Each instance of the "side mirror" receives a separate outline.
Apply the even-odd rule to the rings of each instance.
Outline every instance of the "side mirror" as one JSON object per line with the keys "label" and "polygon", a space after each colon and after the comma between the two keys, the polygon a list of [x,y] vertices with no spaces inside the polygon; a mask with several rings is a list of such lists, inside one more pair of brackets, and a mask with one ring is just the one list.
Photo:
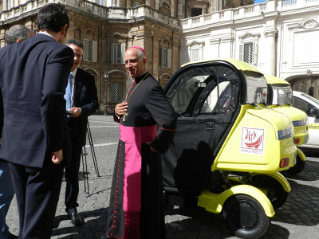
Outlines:
{"label": "side mirror", "polygon": [[319,118],[319,109],[314,107],[313,107],[310,109],[309,116],[316,116],[314,117]]}

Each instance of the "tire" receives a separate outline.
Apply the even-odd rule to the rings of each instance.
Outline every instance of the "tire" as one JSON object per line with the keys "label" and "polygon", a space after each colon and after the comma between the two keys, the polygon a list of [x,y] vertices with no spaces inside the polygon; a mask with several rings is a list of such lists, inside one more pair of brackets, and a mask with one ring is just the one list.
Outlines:
{"label": "tire", "polygon": [[307,161],[303,161],[299,156],[298,154],[297,157],[297,161],[294,167],[292,167],[287,170],[288,174],[292,174],[294,175],[299,173],[304,169],[306,162]]}
{"label": "tire", "polygon": [[267,231],[270,224],[270,219],[267,217],[263,208],[258,201],[251,197],[246,195],[233,195],[225,201],[222,215],[230,231],[236,236],[242,238],[259,238],[263,236]]}
{"label": "tire", "polygon": [[277,180],[270,176],[266,175],[256,175],[251,178],[252,181],[252,185],[258,188],[262,188],[267,190],[267,196],[268,198],[271,202],[275,210],[283,206],[286,201],[288,197],[288,192],[285,191],[283,187]]}

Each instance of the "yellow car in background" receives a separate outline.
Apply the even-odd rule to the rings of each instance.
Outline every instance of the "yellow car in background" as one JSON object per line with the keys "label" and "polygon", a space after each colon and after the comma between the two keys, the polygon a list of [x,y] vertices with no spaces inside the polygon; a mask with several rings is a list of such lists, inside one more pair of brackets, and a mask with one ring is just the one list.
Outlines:
{"label": "yellow car in background", "polygon": [[164,91],[178,115],[178,125],[174,140],[167,153],[162,155],[163,179],[166,205],[199,206],[212,213],[222,214],[230,231],[235,235],[242,238],[258,238],[264,235],[268,228],[276,209],[284,204],[291,189],[287,180],[280,172],[294,166],[296,158],[296,147],[294,143],[294,137],[293,124],[288,116],[263,106],[267,104],[267,83],[262,73],[247,63],[232,59],[218,59],[200,62],[191,62],[182,66],[171,78],[165,87]]}
{"label": "yellow car in background", "polygon": [[[291,120],[294,126],[295,143],[297,146],[307,144],[309,138],[308,125],[308,117],[306,113],[299,109],[292,106],[293,93],[290,84],[286,81],[274,76],[265,76],[268,86],[268,104],[271,108],[288,116]],[[306,161],[306,157],[302,151],[298,147],[297,152],[297,160],[295,166],[290,168],[287,172],[291,174],[296,174],[300,172],[304,169]]]}

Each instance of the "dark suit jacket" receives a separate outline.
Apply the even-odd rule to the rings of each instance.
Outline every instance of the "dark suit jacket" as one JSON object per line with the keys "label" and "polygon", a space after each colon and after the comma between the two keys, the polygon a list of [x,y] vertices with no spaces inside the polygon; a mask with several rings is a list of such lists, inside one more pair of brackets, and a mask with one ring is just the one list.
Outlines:
{"label": "dark suit jacket", "polygon": [[74,85],[73,102],[73,107],[80,107],[82,111],[81,115],[76,118],[72,118],[73,123],[73,127],[76,133],[77,138],[80,144],[83,146],[86,144],[86,137],[88,117],[96,111],[99,107],[97,93],[97,89],[95,83],[94,77],[90,74],[83,70],[78,68],[76,73]]}
{"label": "dark suit jacket", "polygon": [[63,149],[65,160],[69,157],[68,153],[70,150],[69,138],[66,132],[67,128],[67,119],[65,109],[65,104],[64,95],[68,77],[73,61],[74,54],[72,49],[57,42],[52,37],[42,34],[37,35],[20,43],[16,43],[0,49],[0,85],[4,103],[0,105],[0,111],[3,117],[0,117],[0,121],[2,132],[2,144],[0,152],[0,158],[4,159],[10,162],[31,167],[42,167],[46,155],[50,155],[53,152]]}

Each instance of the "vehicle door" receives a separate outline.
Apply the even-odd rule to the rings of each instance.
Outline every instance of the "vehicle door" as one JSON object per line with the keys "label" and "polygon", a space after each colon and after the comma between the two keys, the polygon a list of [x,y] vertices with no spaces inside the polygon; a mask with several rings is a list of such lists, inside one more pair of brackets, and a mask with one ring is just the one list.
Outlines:
{"label": "vehicle door", "polygon": [[[292,101],[293,106],[303,111],[308,115],[308,119],[309,125],[308,124],[309,135],[309,139],[307,143],[307,145],[312,145],[317,147],[319,143],[319,120],[318,115],[314,114],[315,111],[319,111],[318,105],[315,103],[317,102],[311,101],[310,95],[308,98],[303,95],[309,96],[305,94],[302,94],[299,96],[294,95],[293,98],[293,103]],[[318,103],[319,103],[319,102],[317,99]]]}
{"label": "vehicle door", "polygon": [[191,194],[198,194],[204,186],[205,181],[211,171],[211,166],[219,150],[238,114],[239,97],[240,87],[238,74],[235,70],[228,66],[218,65],[206,65],[195,68],[189,67],[178,75],[172,78],[168,88],[164,89],[175,111],[179,114],[176,134],[173,143],[167,153],[162,156],[164,186],[166,191],[175,191]]}

